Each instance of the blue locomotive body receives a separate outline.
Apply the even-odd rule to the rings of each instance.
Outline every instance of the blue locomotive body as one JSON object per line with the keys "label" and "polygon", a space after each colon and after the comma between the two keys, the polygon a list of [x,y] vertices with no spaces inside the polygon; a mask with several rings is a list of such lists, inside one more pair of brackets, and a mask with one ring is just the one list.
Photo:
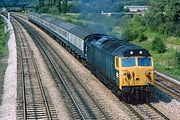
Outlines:
{"label": "blue locomotive body", "polygon": [[[85,40],[86,45],[87,57],[87,62],[93,66],[93,68],[97,69],[103,76],[110,81],[111,81],[117,85],[119,84],[119,75],[120,73],[115,68],[115,56],[121,57],[138,56],[140,56],[139,55],[138,51],[143,51],[143,55],[142,53],[141,56],[146,56],[146,57],[150,56],[150,55],[147,50],[135,45],[131,44],[126,41],[117,39],[110,36],[99,34],[92,34],[88,36],[87,36]],[[129,54],[129,50],[130,51],[133,50],[135,54],[131,55]]]}

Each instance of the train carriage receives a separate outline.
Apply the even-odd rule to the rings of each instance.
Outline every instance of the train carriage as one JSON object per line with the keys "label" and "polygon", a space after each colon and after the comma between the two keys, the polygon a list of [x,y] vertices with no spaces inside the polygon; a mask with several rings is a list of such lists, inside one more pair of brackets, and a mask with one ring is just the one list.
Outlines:
{"label": "train carriage", "polygon": [[69,31],[69,39],[71,42],[73,46],[72,47],[76,52],[77,50],[77,52],[82,58],[86,58],[85,47],[85,40],[84,40],[86,36],[90,35],[91,34],[93,33],[89,31],[78,26],[77,26],[73,28]]}
{"label": "train carriage", "polygon": [[94,32],[92,32],[80,27],[79,26],[64,22],[56,18],[51,17],[46,15],[41,15],[35,14],[35,18],[37,15],[37,17],[35,20],[33,16],[34,13],[30,13],[29,16],[29,20],[36,23],[37,24],[42,27],[47,31],[57,38],[57,41],[62,42],[71,49],[75,51],[80,57],[85,58],[86,58],[86,54],[84,52],[84,38],[89,35],[93,33]]}
{"label": "train carriage", "polygon": [[58,21],[57,19],[53,19],[55,20],[50,21],[50,23],[58,27],[57,28],[56,30],[52,28],[48,28],[53,30],[52,33],[56,38],[57,41],[60,42],[61,42],[67,46],[71,47],[71,43],[69,41],[69,30],[73,28],[75,26],[71,24],[67,24],[60,20]]}

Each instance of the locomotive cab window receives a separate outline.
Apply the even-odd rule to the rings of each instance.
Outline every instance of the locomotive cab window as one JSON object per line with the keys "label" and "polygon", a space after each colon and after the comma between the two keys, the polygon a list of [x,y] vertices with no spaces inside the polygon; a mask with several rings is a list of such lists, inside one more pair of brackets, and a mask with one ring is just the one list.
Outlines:
{"label": "locomotive cab window", "polygon": [[115,64],[117,70],[119,67],[119,58],[117,57],[115,57]]}
{"label": "locomotive cab window", "polygon": [[152,66],[151,59],[152,58],[138,58],[138,66]]}
{"label": "locomotive cab window", "polygon": [[136,63],[135,58],[122,58],[122,67],[131,67],[136,66]]}

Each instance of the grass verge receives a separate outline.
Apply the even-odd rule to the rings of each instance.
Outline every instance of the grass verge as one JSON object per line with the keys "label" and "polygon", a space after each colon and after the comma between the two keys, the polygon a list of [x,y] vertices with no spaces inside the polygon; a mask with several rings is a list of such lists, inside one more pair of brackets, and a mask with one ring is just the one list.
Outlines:
{"label": "grass verge", "polygon": [[[144,48],[148,49],[154,58],[154,65],[156,70],[162,73],[167,75],[167,76],[171,77],[180,81],[180,66],[176,64],[178,63],[177,62],[175,58],[175,54],[178,50],[180,53],[180,38],[172,36],[170,37],[160,34],[152,32],[153,31],[149,31],[144,34],[146,35],[148,39],[142,42],[138,42],[140,41],[137,39],[133,41],[132,42],[132,43],[140,46]],[[165,44],[166,48],[166,51],[163,53],[157,53],[157,52],[152,50],[152,41],[156,36],[160,36]]]}

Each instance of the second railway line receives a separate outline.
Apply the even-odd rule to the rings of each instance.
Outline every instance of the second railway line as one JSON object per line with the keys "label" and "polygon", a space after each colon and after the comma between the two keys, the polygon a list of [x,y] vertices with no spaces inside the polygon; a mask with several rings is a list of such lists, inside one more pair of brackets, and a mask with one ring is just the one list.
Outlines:
{"label": "second railway line", "polygon": [[18,61],[19,59],[18,68],[18,94],[17,98],[18,97],[17,115],[18,113],[17,119],[25,119],[23,120],[30,119],[49,119],[49,120],[53,119],[57,119],[57,115],[51,111],[53,109],[53,105],[50,105],[50,104],[43,87],[37,66],[33,56],[33,54],[27,41],[27,39],[23,30],[22,26],[20,26],[18,22],[13,19],[12,22],[16,32],[15,32],[18,45]]}

